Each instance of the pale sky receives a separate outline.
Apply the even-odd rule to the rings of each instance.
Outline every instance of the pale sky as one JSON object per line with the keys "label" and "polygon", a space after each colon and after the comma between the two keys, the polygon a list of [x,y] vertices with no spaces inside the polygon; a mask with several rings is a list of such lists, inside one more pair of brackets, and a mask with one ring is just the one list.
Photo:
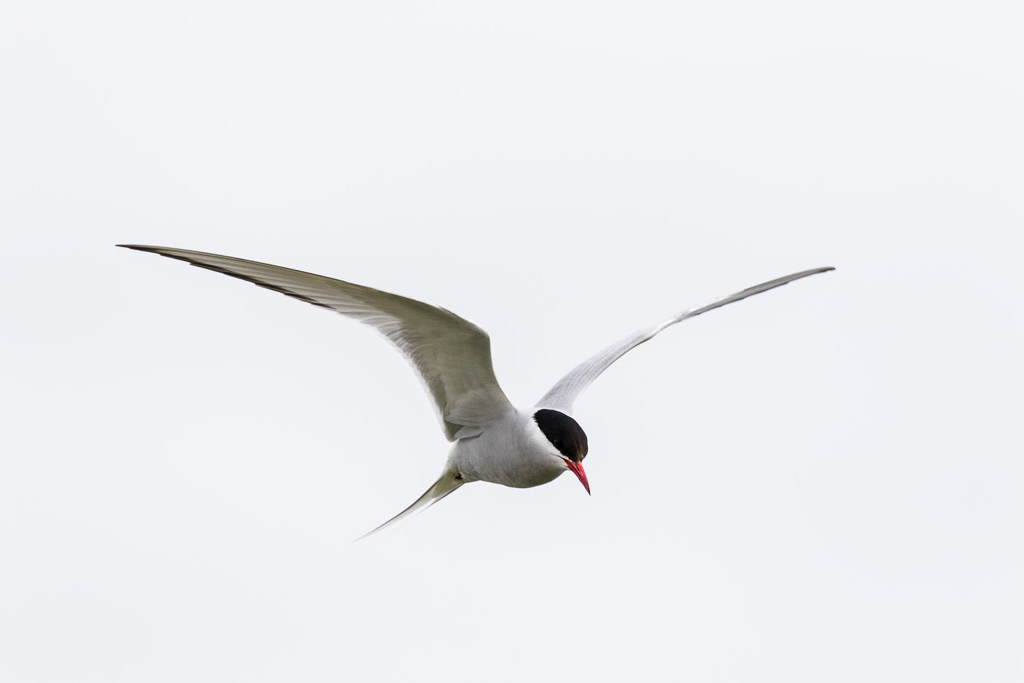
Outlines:
{"label": "pale sky", "polygon": [[[5,240],[0,358],[0,680],[9,682],[682,680],[743,682],[1024,681],[1024,465],[1022,461],[1024,145],[1024,12],[1018,3],[857,2],[589,3],[111,2],[7,2],[0,13],[0,222]],[[383,538],[351,542],[413,501],[438,476],[448,448],[424,392],[402,358],[369,328],[225,276],[112,246],[123,241],[211,251],[316,272],[443,305],[490,332],[497,377],[514,404],[528,407],[572,366],[619,337],[681,309],[793,271],[831,264],[837,269],[675,326],[620,360],[581,397],[575,415],[589,436],[590,498],[572,475],[529,491],[473,483]]]}

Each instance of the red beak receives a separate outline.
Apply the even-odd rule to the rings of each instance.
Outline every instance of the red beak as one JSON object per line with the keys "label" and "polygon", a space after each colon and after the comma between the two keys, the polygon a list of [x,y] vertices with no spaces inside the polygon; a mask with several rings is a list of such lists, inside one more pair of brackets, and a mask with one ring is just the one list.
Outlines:
{"label": "red beak", "polygon": [[571,461],[567,461],[568,468],[576,475],[583,485],[589,495],[591,494],[587,476],[581,464]]}

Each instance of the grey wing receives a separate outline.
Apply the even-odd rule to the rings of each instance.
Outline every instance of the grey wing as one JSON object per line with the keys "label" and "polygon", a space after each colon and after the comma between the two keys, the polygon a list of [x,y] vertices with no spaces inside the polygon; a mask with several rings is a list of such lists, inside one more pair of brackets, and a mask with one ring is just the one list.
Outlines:
{"label": "grey wing", "polygon": [[822,267],[796,273],[754,286],[728,296],[721,297],[705,305],[683,311],[649,328],[643,329],[615,343],[578,365],[554,385],[538,403],[536,407],[554,409],[570,415],[577,398],[593,381],[613,363],[630,350],[652,338],[667,327],[709,311],[786,284],[808,276],[833,270],[833,267]]}
{"label": "grey wing", "polygon": [[335,279],[296,270],[225,256],[181,249],[139,245],[117,245],[188,262],[192,265],[222,273],[339,313],[374,327],[390,341],[408,360],[428,390],[441,420],[444,433],[449,440],[471,436],[479,433],[482,426],[514,410],[495,378],[491,358],[489,337],[482,329],[445,309],[404,297]]}

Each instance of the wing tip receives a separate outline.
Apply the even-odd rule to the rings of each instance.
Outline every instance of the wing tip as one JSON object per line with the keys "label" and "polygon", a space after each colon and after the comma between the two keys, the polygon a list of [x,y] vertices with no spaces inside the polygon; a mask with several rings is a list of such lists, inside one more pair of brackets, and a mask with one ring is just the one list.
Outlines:
{"label": "wing tip", "polygon": [[148,245],[134,244],[115,244],[116,247],[149,252],[157,253],[166,248]]}
{"label": "wing tip", "polygon": [[821,267],[813,268],[806,271],[802,271],[803,273],[808,275],[813,274],[817,274],[836,270],[836,268],[832,266],[823,266]]}
{"label": "wing tip", "polygon": [[836,268],[831,266],[824,266],[798,272],[793,274],[768,283],[764,283],[765,285],[773,283],[780,283],[775,286],[777,286],[818,274],[820,274],[836,270]]}

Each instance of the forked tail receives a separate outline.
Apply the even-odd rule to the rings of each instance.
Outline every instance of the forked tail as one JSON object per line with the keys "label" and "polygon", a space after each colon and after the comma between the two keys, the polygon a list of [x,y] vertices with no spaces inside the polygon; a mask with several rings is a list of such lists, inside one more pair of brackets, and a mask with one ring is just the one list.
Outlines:
{"label": "forked tail", "polygon": [[451,493],[465,483],[461,478],[456,478],[456,474],[447,469],[441,476],[429,489],[407,508],[395,516],[363,536],[355,540],[362,540],[424,510]]}

